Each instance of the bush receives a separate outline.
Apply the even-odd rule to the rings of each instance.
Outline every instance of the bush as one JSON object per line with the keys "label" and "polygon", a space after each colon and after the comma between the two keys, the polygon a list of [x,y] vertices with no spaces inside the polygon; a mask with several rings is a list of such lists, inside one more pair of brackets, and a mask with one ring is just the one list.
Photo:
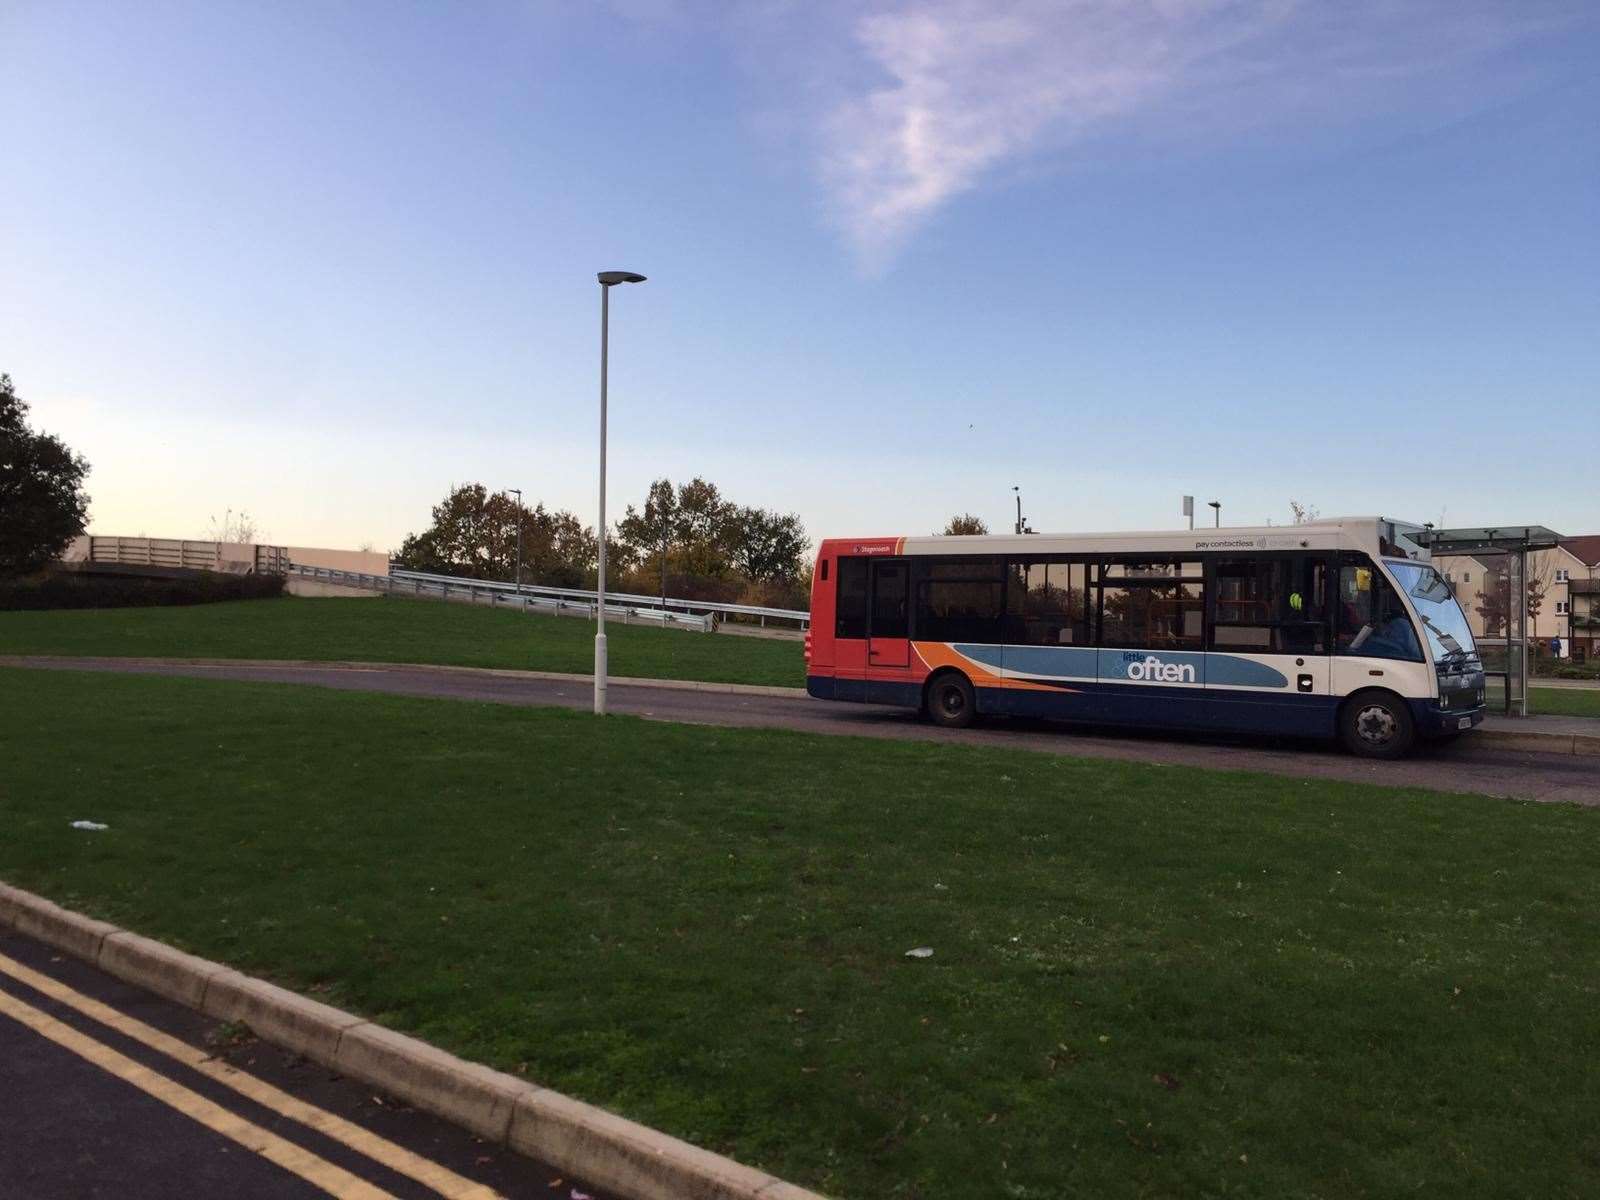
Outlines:
{"label": "bush", "polygon": [[1572,680],[1600,680],[1600,663],[1583,664],[1583,665],[1569,663],[1558,666],[1549,672],[1549,677]]}
{"label": "bush", "polygon": [[181,578],[154,578],[69,571],[55,571],[36,577],[0,581],[0,610],[48,610],[190,605],[225,601],[276,597],[282,594],[285,581],[280,575],[235,575],[207,572]]}

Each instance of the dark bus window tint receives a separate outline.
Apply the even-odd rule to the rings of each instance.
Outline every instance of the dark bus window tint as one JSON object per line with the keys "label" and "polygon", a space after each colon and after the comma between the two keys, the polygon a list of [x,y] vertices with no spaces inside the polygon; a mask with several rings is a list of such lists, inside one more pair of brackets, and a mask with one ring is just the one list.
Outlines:
{"label": "dark bus window tint", "polygon": [[1079,563],[1020,563],[1014,565],[1013,572],[1026,587],[1022,597],[1020,630],[1008,635],[1008,640],[1016,643],[1034,645],[1090,645],[1085,564]]}
{"label": "dark bus window tint", "polygon": [[1182,578],[1201,579],[1203,572],[1202,563],[1196,562],[1154,560],[1138,562],[1111,562],[1103,565],[1102,576],[1108,579],[1175,579]]}
{"label": "dark bus window tint", "polygon": [[1219,559],[1216,564],[1212,648],[1268,653],[1326,654],[1327,629],[1326,566],[1322,557],[1308,556]]}
{"label": "dark bus window tint", "polygon": [[1199,584],[1129,584],[1106,583],[1101,590],[1101,634],[1099,644],[1108,647],[1136,649],[1201,649],[1203,644],[1203,591]]}
{"label": "dark bus window tint", "polygon": [[1337,602],[1338,618],[1336,652],[1341,654],[1422,662],[1423,657],[1414,627],[1394,589],[1370,561],[1363,556],[1359,560],[1347,558],[1340,568]]}
{"label": "dark bus window tint", "polygon": [[872,560],[871,636],[875,638],[905,638],[908,633],[908,584],[909,566],[903,561]]}
{"label": "dark bus window tint", "polygon": [[934,641],[998,644],[1004,640],[1002,601],[1003,585],[1000,579],[959,580],[937,578],[918,584],[915,625],[918,639]]}
{"label": "dark bus window tint", "polygon": [[836,615],[836,638],[861,639],[867,636],[868,559],[860,557],[843,557],[838,560]]}

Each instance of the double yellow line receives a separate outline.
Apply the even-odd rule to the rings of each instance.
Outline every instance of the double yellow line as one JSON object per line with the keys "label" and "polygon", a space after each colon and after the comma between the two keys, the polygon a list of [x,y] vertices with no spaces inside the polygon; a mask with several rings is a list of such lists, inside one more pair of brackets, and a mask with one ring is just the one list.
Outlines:
{"label": "double yellow line", "polygon": [[[371,1160],[418,1181],[449,1200],[500,1200],[498,1193],[344,1119],[301,1100],[186,1043],[0,954],[0,972],[104,1025],[232,1089],[251,1100],[334,1139]],[[0,989],[0,1014],[12,1019],[301,1178],[339,1200],[394,1200],[391,1194],[250,1121]]]}

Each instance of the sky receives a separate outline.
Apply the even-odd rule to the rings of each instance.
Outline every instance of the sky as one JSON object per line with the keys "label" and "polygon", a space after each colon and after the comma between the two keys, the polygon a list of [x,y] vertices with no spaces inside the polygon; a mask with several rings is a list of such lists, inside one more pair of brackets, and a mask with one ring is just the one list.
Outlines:
{"label": "sky", "polygon": [[854,0],[377,3],[0,0],[0,363],[43,427],[87,456],[94,533],[201,537],[226,510],[246,510],[277,544],[394,548],[453,484],[478,481],[596,520],[600,269],[637,270],[650,280],[612,293],[609,469],[612,520],[656,478],[706,476],[737,502],[799,513],[812,537],[923,534],[963,511],[1009,529],[1016,486],[1032,526],[1047,531],[1178,528],[1182,494],[1222,501],[1223,524],[1287,523],[1290,503],[1456,525],[1541,523],[1570,534],[1600,532],[1600,408],[1600,7],[1591,0]]}

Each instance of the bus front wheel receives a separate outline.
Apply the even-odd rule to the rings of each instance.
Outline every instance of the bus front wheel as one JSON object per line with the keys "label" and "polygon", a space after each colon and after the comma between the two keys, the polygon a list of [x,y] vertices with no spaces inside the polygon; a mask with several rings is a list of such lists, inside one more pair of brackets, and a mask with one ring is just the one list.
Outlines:
{"label": "bus front wheel", "polygon": [[1375,691],[1356,694],[1346,703],[1341,714],[1340,729],[1341,739],[1349,751],[1357,756],[1376,759],[1396,759],[1409,751],[1415,740],[1414,724],[1409,709],[1400,698],[1389,693]]}
{"label": "bus front wheel", "polygon": [[928,686],[926,698],[926,711],[932,723],[949,728],[964,728],[972,723],[975,713],[975,703],[973,690],[968,680],[958,672],[950,671],[935,677]]}

